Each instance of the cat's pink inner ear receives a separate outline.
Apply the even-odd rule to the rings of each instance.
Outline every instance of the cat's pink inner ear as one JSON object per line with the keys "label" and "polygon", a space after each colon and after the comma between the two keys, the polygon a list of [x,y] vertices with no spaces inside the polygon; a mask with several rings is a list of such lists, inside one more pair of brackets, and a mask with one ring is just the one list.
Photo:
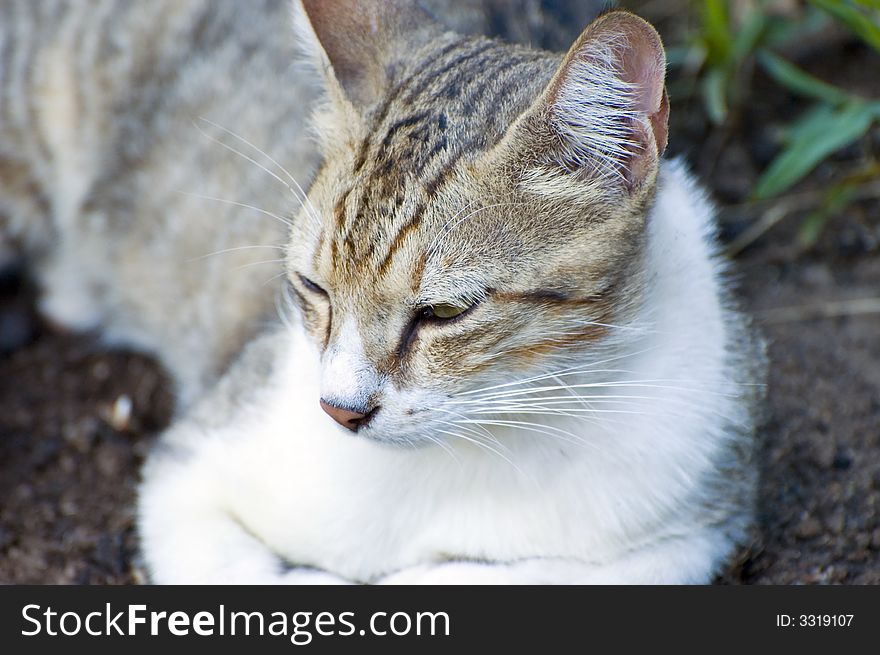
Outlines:
{"label": "cat's pink inner ear", "polygon": [[631,14],[618,12],[609,16],[608,28],[622,35],[620,56],[621,70],[624,81],[634,85],[636,109],[647,116],[651,124],[658,154],[662,154],[668,142],[668,120],[669,106],[665,86],[665,55],[661,40],[655,29],[647,22]]}
{"label": "cat's pink inner ear", "polygon": [[347,97],[356,107],[363,109],[374,105],[387,90],[390,75],[416,30],[425,17],[414,3],[401,0],[301,0],[305,14],[333,69],[333,74]]}

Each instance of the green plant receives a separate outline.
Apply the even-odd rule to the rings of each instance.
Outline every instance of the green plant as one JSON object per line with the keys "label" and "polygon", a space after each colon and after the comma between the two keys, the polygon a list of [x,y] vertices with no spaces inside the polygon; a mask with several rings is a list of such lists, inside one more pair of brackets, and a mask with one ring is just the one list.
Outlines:
{"label": "green plant", "polygon": [[[880,0],[808,0],[807,6],[787,15],[769,12],[767,0],[740,0],[736,3],[722,0],[707,0],[698,4],[698,28],[684,52],[674,52],[673,63],[688,63],[699,70],[699,87],[707,115],[716,124],[722,124],[748,97],[753,67],[757,64],[782,87],[811,101],[808,109],[785,128],[781,150],[759,179],[752,193],[753,200],[769,200],[788,190],[834,153],[862,138],[880,122],[880,100],[863,97],[811,75],[779,54],[789,43],[806,38],[833,20],[880,53]],[[828,218],[844,209],[859,196],[859,187],[877,178],[878,164],[869,160],[863,170],[846,175],[832,184],[815,210],[808,215],[801,230],[801,241],[808,245],[815,242]],[[735,3],[738,10],[736,19],[732,16]]]}

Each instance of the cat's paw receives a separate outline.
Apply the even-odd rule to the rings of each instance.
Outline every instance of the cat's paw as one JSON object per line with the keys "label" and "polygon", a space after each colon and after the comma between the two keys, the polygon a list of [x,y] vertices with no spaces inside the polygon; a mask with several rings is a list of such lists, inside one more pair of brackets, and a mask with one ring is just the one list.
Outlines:
{"label": "cat's paw", "polygon": [[352,585],[354,583],[335,574],[315,569],[302,569],[294,568],[283,573],[275,583],[285,585],[317,585],[321,586],[342,585]]}
{"label": "cat's paw", "polygon": [[475,564],[463,562],[437,565],[425,565],[408,568],[389,575],[377,581],[377,584],[388,585],[485,585],[510,583],[502,573],[503,568],[490,565]]}
{"label": "cat's paw", "polygon": [[425,578],[430,567],[426,566],[415,567],[404,569],[388,575],[375,581],[375,584],[384,585],[415,585],[424,584],[421,580]]}

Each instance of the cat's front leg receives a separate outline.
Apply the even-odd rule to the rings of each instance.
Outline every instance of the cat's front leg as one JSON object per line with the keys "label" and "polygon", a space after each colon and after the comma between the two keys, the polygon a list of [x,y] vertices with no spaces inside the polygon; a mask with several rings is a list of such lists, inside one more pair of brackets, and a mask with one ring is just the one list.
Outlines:
{"label": "cat's front leg", "polygon": [[254,536],[223,504],[220,489],[223,482],[195,464],[195,460],[181,461],[160,455],[153,457],[145,471],[139,499],[139,523],[142,553],[152,582],[159,584],[351,584],[346,580],[332,573],[306,568],[291,568],[264,543]]}
{"label": "cat's front leg", "polygon": [[515,563],[450,562],[438,564],[421,565],[401,570],[378,580],[378,584],[389,585],[506,585],[529,584],[565,584],[574,583],[576,578],[582,577],[584,565],[573,561],[529,560]]}
{"label": "cat's front leg", "polygon": [[381,584],[424,585],[449,585],[453,584],[476,585],[556,584],[709,584],[732,550],[734,544],[710,530],[663,539],[607,562],[594,563],[562,558],[536,558],[507,563],[451,562],[417,566],[399,571],[377,581]]}

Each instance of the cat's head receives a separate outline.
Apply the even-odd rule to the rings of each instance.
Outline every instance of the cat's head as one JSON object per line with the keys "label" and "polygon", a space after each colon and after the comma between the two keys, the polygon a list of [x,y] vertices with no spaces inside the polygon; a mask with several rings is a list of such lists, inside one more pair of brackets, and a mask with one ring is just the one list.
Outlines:
{"label": "cat's head", "polygon": [[444,31],[412,3],[401,0],[303,0],[300,30],[325,78],[326,102],[315,119],[325,158],[289,242],[289,283],[322,360],[321,404],[338,422],[376,440],[411,443],[450,433],[468,435],[462,425],[477,407],[478,390],[560,370],[598,355],[619,337],[610,326],[625,322],[638,301],[644,274],[641,261],[647,212],[654,195],[660,157],[666,145],[668,105],[664,87],[665,58],[657,32],[642,20],[626,12],[611,12],[591,23],[564,57]]}

